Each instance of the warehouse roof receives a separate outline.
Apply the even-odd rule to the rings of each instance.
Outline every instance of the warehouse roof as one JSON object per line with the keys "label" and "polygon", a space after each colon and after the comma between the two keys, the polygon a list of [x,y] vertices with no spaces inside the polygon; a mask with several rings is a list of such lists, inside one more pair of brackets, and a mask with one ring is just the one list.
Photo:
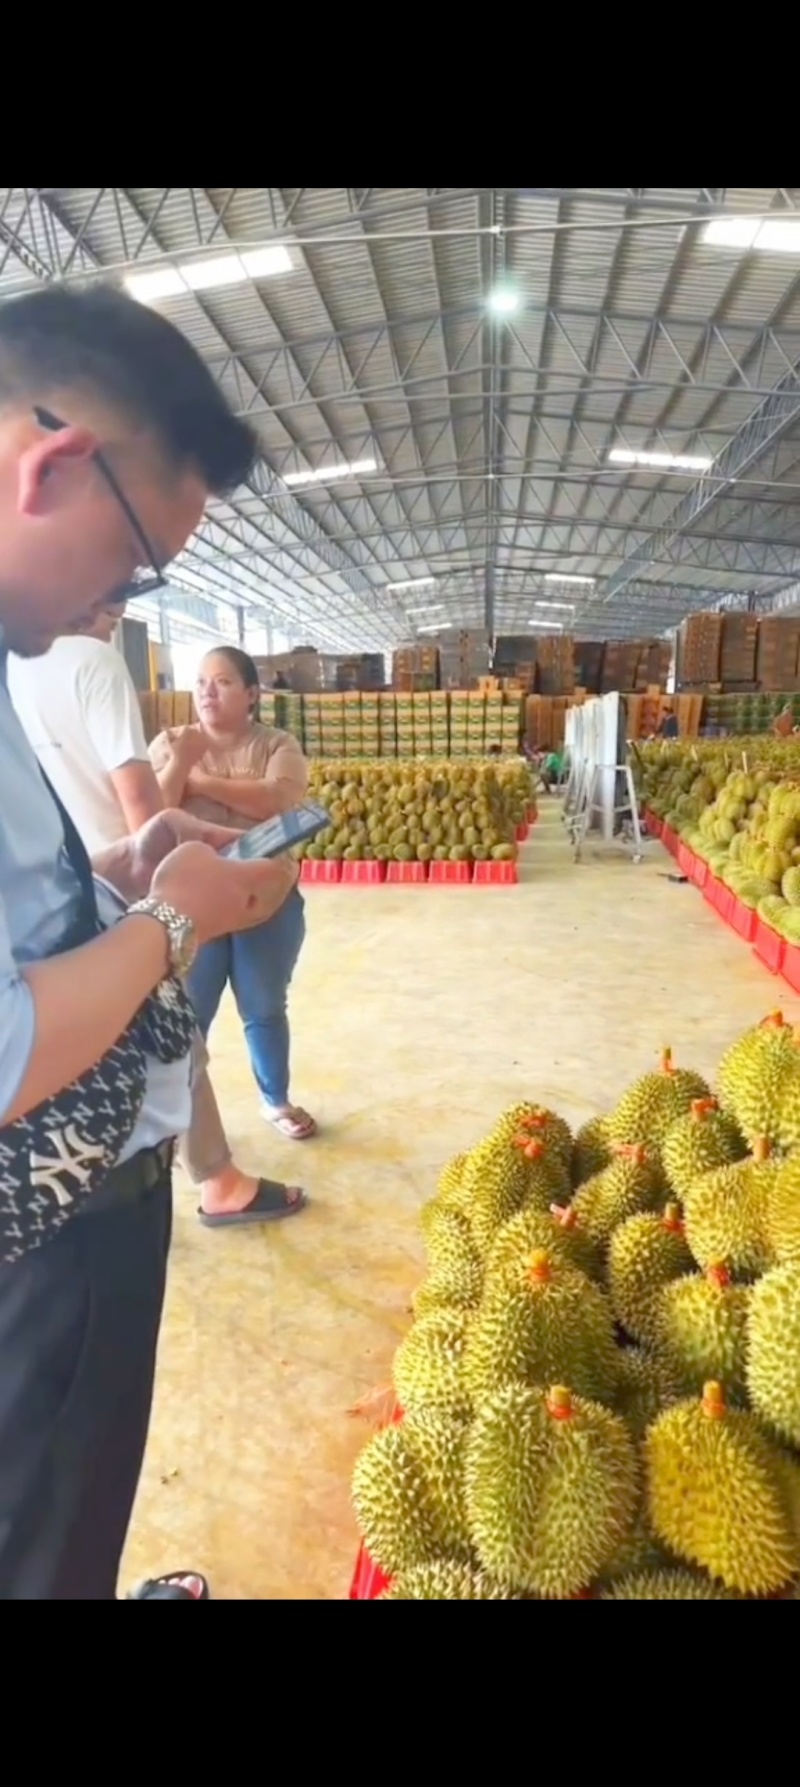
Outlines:
{"label": "warehouse roof", "polygon": [[789,591],[800,573],[800,189],[0,189],[0,299],[47,280],[119,279],[178,323],[203,353],[236,407],[257,425],[263,456],[251,486],[212,506],[207,521],[175,569],[175,582],[201,627],[220,599],[235,625],[237,604],[324,649],[381,649],[440,625],[490,626],[499,633],[560,628],[599,638],[659,632],[693,609]]}

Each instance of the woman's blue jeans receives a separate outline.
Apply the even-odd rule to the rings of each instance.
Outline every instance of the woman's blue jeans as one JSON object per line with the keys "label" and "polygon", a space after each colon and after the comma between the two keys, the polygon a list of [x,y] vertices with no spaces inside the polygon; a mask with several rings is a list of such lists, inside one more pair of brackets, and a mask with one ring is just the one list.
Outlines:
{"label": "woman's blue jeans", "polygon": [[213,941],[200,949],[186,984],[203,1036],[207,1037],[226,986],[230,982],[245,1035],[254,1076],[266,1104],[274,1108],[289,1104],[290,1035],[287,1011],[288,988],[305,938],[305,905],[299,889],[295,889],[274,917],[259,927]]}

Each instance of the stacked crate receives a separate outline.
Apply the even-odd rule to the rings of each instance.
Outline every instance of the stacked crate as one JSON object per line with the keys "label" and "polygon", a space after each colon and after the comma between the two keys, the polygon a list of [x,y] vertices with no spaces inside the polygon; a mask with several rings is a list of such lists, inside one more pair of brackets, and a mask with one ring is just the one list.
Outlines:
{"label": "stacked crate", "polygon": [[431,735],[432,755],[439,757],[448,757],[450,750],[449,699],[447,692],[436,692],[430,696],[431,712]]}
{"label": "stacked crate", "polygon": [[723,615],[710,613],[703,613],[687,617],[679,629],[678,654],[678,678],[681,685],[699,686],[719,683],[723,624]]}
{"label": "stacked crate", "polygon": [[439,678],[439,651],[437,645],[414,645],[401,648],[393,652],[392,667],[392,685],[395,691],[402,693],[437,689]]}
{"label": "stacked crate", "polygon": [[772,616],[762,619],[758,626],[757,655],[757,679],[759,688],[766,692],[791,691],[800,685],[798,681],[798,662],[800,654],[800,618]]}
{"label": "stacked crate", "polygon": [[601,692],[604,652],[605,648],[602,641],[585,641],[575,640],[573,648],[573,658],[576,683],[588,693],[596,695]]}
{"label": "stacked crate", "polygon": [[535,646],[536,664],[536,684],[539,693],[552,696],[562,696],[571,694],[575,686],[574,641],[571,635],[563,634],[550,637],[537,637]]}
{"label": "stacked crate", "polygon": [[383,693],[378,698],[379,740],[379,755],[383,757],[394,758],[397,752],[396,703],[395,695]]}
{"label": "stacked crate", "polygon": [[275,696],[275,722],[278,728],[291,733],[304,745],[304,697],[294,693],[277,692]]}
{"label": "stacked crate", "polygon": [[486,631],[447,629],[437,635],[437,644],[439,655],[439,674],[441,688],[449,690],[468,690],[477,686],[479,679],[488,673],[490,666],[491,643],[489,635]]}
{"label": "stacked crate", "polygon": [[747,613],[723,615],[719,673],[719,680],[723,686],[744,689],[754,689],[756,680],[756,659],[758,640],[758,621],[754,615]]}
{"label": "stacked crate", "polygon": [[431,707],[432,694],[428,693],[419,693],[412,695],[414,755],[419,756],[430,756],[432,752],[432,730]]}
{"label": "stacked crate", "polygon": [[[380,731],[380,714],[382,697],[377,693],[362,693],[360,705],[361,709],[362,753],[365,758],[378,758],[381,752]],[[394,729],[392,725],[392,734],[394,742]]]}

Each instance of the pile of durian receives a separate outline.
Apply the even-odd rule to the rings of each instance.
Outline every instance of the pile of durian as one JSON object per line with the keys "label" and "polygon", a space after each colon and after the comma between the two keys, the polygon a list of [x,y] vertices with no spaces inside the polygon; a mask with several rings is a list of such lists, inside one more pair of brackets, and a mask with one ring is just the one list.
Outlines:
{"label": "pile of durian", "polygon": [[521,759],[491,761],[407,759],[370,762],[311,762],[309,793],[329,811],[332,825],[297,853],[316,860],[441,861],[463,862],[516,859],[516,832],[534,798],[530,770]]}
{"label": "pile of durian", "polygon": [[373,1435],[354,1466],[353,1498],[363,1544],[388,1581],[387,1599],[800,1599],[800,1034],[776,1012],[730,1047],[719,1066],[716,1095],[697,1073],[675,1066],[669,1054],[625,1093],[614,1111],[585,1125],[574,1137],[559,1114],[535,1104],[515,1105],[471,1152],[450,1163],[422,1216],[429,1272],[413,1298],[414,1323],[395,1356],[392,1383],[402,1417]]}

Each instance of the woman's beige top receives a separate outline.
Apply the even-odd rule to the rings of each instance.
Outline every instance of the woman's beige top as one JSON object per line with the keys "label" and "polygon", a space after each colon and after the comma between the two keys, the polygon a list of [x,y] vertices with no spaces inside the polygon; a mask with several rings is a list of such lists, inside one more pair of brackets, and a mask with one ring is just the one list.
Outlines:
{"label": "woman's beige top", "polygon": [[[297,740],[287,732],[268,728],[256,722],[245,739],[234,749],[216,749],[210,742],[198,766],[208,775],[219,778],[260,779],[267,783],[274,801],[273,811],[280,814],[302,803],[309,783],[307,761]],[[202,796],[189,795],[181,803],[185,811],[207,822],[244,829],[255,823],[233,808]],[[298,864],[289,855],[274,859],[275,896],[272,911],[265,912],[265,920],[279,910],[298,881]],[[150,745],[149,754],[156,773],[163,769],[170,753],[167,734],[162,732]],[[174,728],[175,737],[189,728]]]}

